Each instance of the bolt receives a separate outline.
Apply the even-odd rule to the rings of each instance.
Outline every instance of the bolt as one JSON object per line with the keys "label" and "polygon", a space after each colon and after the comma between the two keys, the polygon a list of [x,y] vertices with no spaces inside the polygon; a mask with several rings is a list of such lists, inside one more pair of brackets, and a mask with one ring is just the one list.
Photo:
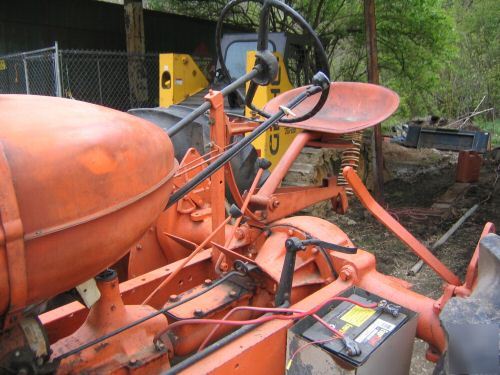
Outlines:
{"label": "bolt", "polygon": [[19,357],[21,355],[20,351],[15,351],[14,355],[16,356],[14,357]]}
{"label": "bolt", "polygon": [[228,263],[224,262],[223,261],[220,265],[220,270],[223,270],[221,271],[226,272],[229,268],[229,267]]}
{"label": "bolt", "polygon": [[349,266],[344,266],[341,270],[339,276],[342,279],[340,280],[346,281],[352,278],[354,273],[353,269]]}
{"label": "bolt", "polygon": [[245,237],[244,231],[240,228],[239,228],[237,229],[236,229],[235,233],[235,237],[236,239],[241,240]]}
{"label": "bolt", "polygon": [[194,315],[198,317],[199,317],[203,316],[203,312],[200,308],[196,308],[194,311]]}
{"label": "bolt", "polygon": [[320,250],[316,247],[314,247],[311,251],[313,255],[317,254],[319,251]]}
{"label": "bolt", "polygon": [[169,300],[170,302],[174,302],[178,301],[179,297],[177,296],[179,295],[173,294],[171,296],[170,294]]}
{"label": "bolt", "polygon": [[132,359],[129,361],[129,365],[134,366],[137,364],[137,359]]}
{"label": "bolt", "polygon": [[278,200],[274,200],[272,203],[273,208],[275,208],[279,207],[280,203],[280,201]]}
{"label": "bolt", "polygon": [[229,293],[230,297],[236,297],[237,293],[237,292],[233,290]]}
{"label": "bolt", "polygon": [[204,281],[204,285],[208,286],[212,284],[212,280],[210,279],[205,279]]}
{"label": "bolt", "polygon": [[137,244],[136,247],[137,250],[142,250],[142,245],[141,244]]}
{"label": "bolt", "polygon": [[293,236],[294,232],[292,229],[289,229],[287,232],[288,236]]}
{"label": "bolt", "polygon": [[160,340],[156,340],[154,344],[155,344],[155,347],[157,351],[162,351],[166,348],[165,347],[164,343]]}

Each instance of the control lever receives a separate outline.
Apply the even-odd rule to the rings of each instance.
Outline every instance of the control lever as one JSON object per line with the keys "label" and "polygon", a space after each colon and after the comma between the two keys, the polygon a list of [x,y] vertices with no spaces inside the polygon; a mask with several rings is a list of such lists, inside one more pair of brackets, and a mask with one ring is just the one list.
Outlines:
{"label": "control lever", "polygon": [[332,243],[313,238],[309,239],[301,240],[295,237],[290,237],[292,238],[287,239],[285,243],[286,248],[290,247],[295,249],[301,250],[305,249],[308,245],[315,245],[322,248],[332,250],[349,254],[356,254],[358,249],[355,247],[347,247]]}
{"label": "control lever", "polygon": [[312,238],[310,239],[301,240],[296,237],[290,237],[285,242],[285,246],[286,252],[278,288],[275,299],[275,306],[289,305],[290,301],[296,257],[297,252],[300,251],[305,250],[308,245],[315,245],[324,248],[350,254],[354,254],[357,252],[357,248],[346,247]]}

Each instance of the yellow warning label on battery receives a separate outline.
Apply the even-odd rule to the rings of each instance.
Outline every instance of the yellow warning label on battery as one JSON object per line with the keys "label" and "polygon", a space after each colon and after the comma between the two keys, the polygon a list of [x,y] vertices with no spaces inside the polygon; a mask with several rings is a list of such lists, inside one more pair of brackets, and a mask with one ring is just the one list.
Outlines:
{"label": "yellow warning label on battery", "polygon": [[358,327],[360,326],[375,313],[375,310],[369,308],[365,308],[355,305],[340,318],[342,320],[353,325]]}

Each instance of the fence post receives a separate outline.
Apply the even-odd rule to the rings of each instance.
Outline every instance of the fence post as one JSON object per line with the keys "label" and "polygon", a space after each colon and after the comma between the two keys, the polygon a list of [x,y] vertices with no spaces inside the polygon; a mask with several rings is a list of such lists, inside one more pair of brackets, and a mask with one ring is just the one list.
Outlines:
{"label": "fence post", "polygon": [[27,65],[26,56],[25,54],[22,55],[23,61],[24,70],[25,82],[26,94],[30,94],[29,78],[28,73],[28,69]]}
{"label": "fence post", "polygon": [[56,96],[58,97],[62,97],[62,93],[61,80],[60,71],[59,52],[58,43],[56,40],[54,47],[54,74],[55,82]]}
{"label": "fence post", "polygon": [[101,78],[100,65],[99,58],[97,55],[96,59],[97,65],[98,83],[99,93],[100,99],[100,103],[102,106],[103,102],[102,87]]}

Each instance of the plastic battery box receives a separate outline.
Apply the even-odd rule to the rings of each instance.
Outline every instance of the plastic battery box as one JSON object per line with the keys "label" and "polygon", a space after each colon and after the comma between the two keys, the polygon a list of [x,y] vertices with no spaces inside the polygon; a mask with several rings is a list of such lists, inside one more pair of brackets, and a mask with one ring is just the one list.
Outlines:
{"label": "plastic battery box", "polygon": [[[417,317],[416,313],[357,287],[351,287],[340,295],[367,305],[376,303],[378,307],[370,308],[365,308],[346,301],[334,301],[326,305],[317,313],[321,318],[341,332],[359,349],[360,354],[351,354],[342,339],[332,339],[332,333],[314,318],[310,317],[303,318],[288,330],[287,337],[287,374],[315,374],[400,375],[409,373],[417,322]],[[379,304],[387,306],[384,309]],[[289,362],[295,352],[295,357]]]}

